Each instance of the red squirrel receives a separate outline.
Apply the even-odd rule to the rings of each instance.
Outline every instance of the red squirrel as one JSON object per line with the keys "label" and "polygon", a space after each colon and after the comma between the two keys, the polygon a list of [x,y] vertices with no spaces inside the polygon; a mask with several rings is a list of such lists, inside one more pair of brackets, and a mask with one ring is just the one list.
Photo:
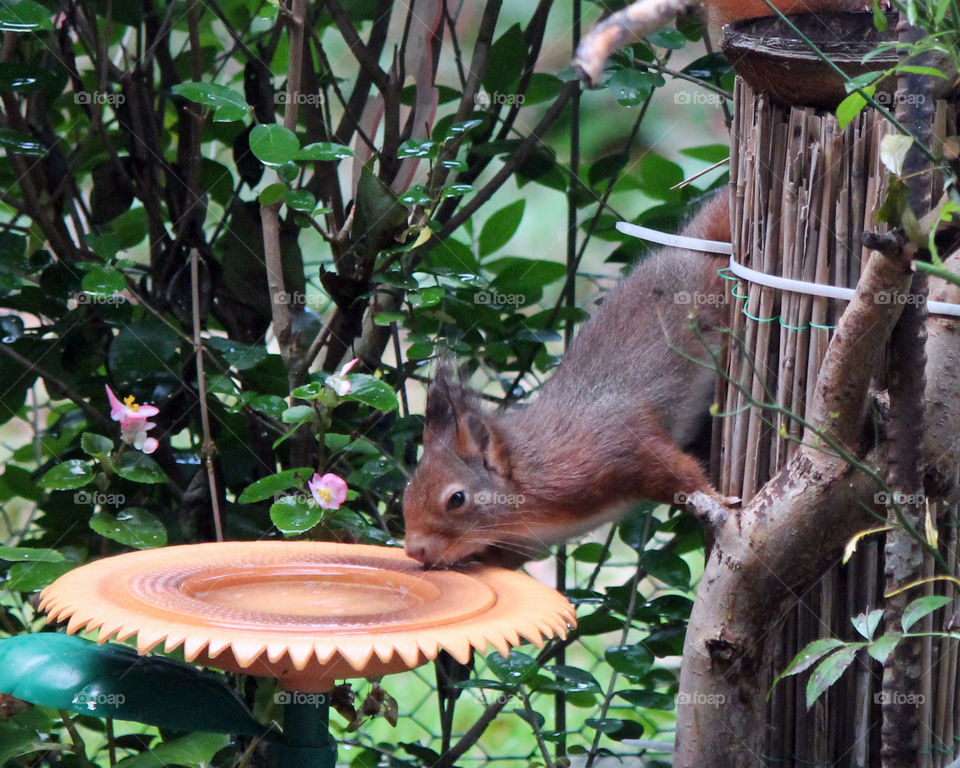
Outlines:
{"label": "red squirrel", "polygon": [[[730,292],[717,270],[726,265],[723,257],[668,246],[649,255],[608,295],[574,339],[556,369],[532,404],[489,413],[480,408],[477,396],[442,366],[427,392],[423,456],[405,492],[403,506],[406,527],[405,552],[432,568],[474,561],[517,567],[554,544],[617,518],[631,502],[641,499],[673,503],[698,490],[718,496],[697,460],[686,452],[703,430],[714,395],[716,375],[708,348],[719,348],[724,304]],[[684,229],[685,236],[730,242],[729,197],[726,189],[710,199]]]}

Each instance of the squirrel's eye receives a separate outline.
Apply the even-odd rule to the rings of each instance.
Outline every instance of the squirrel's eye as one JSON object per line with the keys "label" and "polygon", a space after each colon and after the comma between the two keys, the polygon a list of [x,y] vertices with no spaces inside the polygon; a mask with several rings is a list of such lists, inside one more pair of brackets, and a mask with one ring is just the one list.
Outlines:
{"label": "squirrel's eye", "polygon": [[458,509],[464,505],[466,501],[466,495],[464,491],[460,490],[452,494],[447,501],[447,510],[453,510]]}

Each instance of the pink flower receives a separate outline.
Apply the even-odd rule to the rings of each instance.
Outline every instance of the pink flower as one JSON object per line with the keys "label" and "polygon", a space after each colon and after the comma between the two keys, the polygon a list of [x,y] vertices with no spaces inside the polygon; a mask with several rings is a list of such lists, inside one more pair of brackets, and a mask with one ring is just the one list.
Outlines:
{"label": "pink flower", "polygon": [[351,390],[351,382],[346,379],[346,375],[358,362],[360,358],[354,358],[348,362],[335,374],[329,376],[325,383],[332,388],[338,396],[342,397],[348,394]]}
{"label": "pink flower", "polygon": [[149,417],[157,415],[160,411],[157,407],[150,405],[141,405],[136,403],[134,396],[130,395],[121,402],[109,386],[105,386],[111,409],[111,419],[120,422],[121,430],[121,437],[124,442],[145,453],[150,454],[157,450],[159,444],[157,439],[147,436],[148,431],[157,425],[153,422],[149,421]]}
{"label": "pink flower", "polygon": [[340,477],[332,472],[321,476],[316,472],[313,477],[308,483],[308,487],[317,504],[324,509],[337,509],[345,501],[347,493],[347,483]]}

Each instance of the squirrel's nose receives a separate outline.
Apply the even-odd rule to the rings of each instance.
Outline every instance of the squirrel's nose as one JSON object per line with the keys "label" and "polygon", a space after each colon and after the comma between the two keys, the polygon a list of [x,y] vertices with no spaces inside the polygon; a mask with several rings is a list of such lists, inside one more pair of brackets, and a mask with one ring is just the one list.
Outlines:
{"label": "squirrel's nose", "polygon": [[427,564],[427,547],[424,538],[415,534],[408,534],[405,539],[404,548],[407,555],[423,563]]}

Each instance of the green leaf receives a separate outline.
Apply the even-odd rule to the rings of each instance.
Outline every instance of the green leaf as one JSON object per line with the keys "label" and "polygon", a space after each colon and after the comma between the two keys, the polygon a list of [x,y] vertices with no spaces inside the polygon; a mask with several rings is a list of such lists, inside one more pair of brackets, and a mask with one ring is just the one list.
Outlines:
{"label": "green leaf", "polygon": [[489,668],[502,682],[514,685],[522,683],[537,673],[540,668],[535,658],[515,650],[512,650],[507,658],[502,657],[499,653],[490,654],[486,659]]}
{"label": "green leaf", "polygon": [[729,145],[723,144],[712,144],[702,146],[686,148],[680,150],[680,154],[709,163],[716,163],[728,158],[730,154],[730,150]]}
{"label": "green leaf", "polygon": [[836,114],[839,129],[843,130],[848,124],[852,122],[863,109],[867,103],[866,99],[858,92],[853,92],[844,98],[837,107]]}
{"label": "green leaf", "polygon": [[0,128],[0,146],[10,152],[30,157],[44,157],[47,153],[47,149],[43,144],[34,139],[28,134],[8,128]]}
{"label": "green leaf", "polygon": [[221,354],[229,366],[239,371],[244,371],[255,367],[268,358],[268,351],[263,344],[248,344],[231,339],[219,337],[213,337],[206,340],[206,344]]}
{"label": "green leaf", "polygon": [[643,72],[630,68],[621,68],[616,70],[606,83],[606,88],[610,90],[619,105],[626,107],[633,107],[642,104],[651,94],[657,83],[657,77],[651,73]]}
{"label": "green leaf", "polygon": [[301,212],[312,212],[316,206],[316,200],[313,194],[307,190],[291,190],[286,191],[285,201],[288,207],[293,210]]}
{"label": "green leaf", "polygon": [[406,316],[403,312],[380,312],[375,315],[374,320],[375,324],[379,326],[389,326],[395,322],[401,323],[405,320]]}
{"label": "green leaf", "polygon": [[114,447],[113,441],[106,437],[95,433],[88,432],[84,432],[81,437],[81,447],[84,452],[93,457],[100,458],[109,455],[112,451]]}
{"label": "green leaf", "polygon": [[654,660],[653,654],[641,644],[637,643],[632,645],[616,646],[606,649],[605,658],[612,668],[623,674],[633,677],[641,677],[648,672],[652,665]]}
{"label": "green leaf", "polygon": [[355,156],[355,154],[350,148],[343,145],[330,142],[316,142],[304,146],[297,152],[293,159],[299,161],[335,161]]}
{"label": "green leaf", "polygon": [[901,625],[905,633],[909,632],[910,628],[918,621],[939,608],[944,606],[951,602],[951,597],[940,595],[933,595],[919,598],[910,603],[904,610],[901,620]]}
{"label": "green leaf", "polygon": [[166,476],[159,466],[148,456],[138,451],[126,450],[116,466],[117,474],[133,482],[148,484],[157,484],[166,482]]}
{"label": "green leaf", "polygon": [[474,190],[471,184],[452,184],[443,187],[441,191],[441,198],[444,199],[459,197]]}
{"label": "green leaf", "polygon": [[544,286],[557,282],[566,276],[566,267],[562,263],[544,260],[527,259],[516,257],[507,257],[496,260],[486,266],[498,276],[491,282],[491,287],[497,292],[517,300],[518,295],[528,301],[539,299]]}
{"label": "green leaf", "polygon": [[851,622],[859,634],[869,641],[872,638],[879,624],[883,614],[882,609],[876,609],[868,613],[860,614],[851,618]]}
{"label": "green leaf", "polygon": [[167,542],[167,534],[162,522],[146,509],[138,507],[127,507],[114,516],[102,511],[95,512],[90,521],[90,526],[96,533],[125,545],[140,549],[144,549],[165,546]]}
{"label": "green leaf", "polygon": [[435,158],[439,151],[439,147],[435,141],[427,140],[409,139],[401,144],[398,149],[397,154],[397,158]]}
{"label": "green leaf", "polygon": [[573,552],[571,556],[577,561],[589,563],[599,563],[601,558],[605,561],[611,557],[608,549],[598,542],[588,542],[577,547]]}
{"label": "green leaf", "polygon": [[110,297],[126,288],[126,282],[122,271],[105,267],[96,267],[84,275],[81,281],[81,288],[87,294],[98,297]]}
{"label": "green leaf", "polygon": [[500,104],[510,96],[515,94],[515,88],[526,62],[528,49],[520,24],[514,24],[501,35],[491,46],[487,55],[487,66],[483,78],[483,86],[492,99],[493,103]]}
{"label": "green leaf", "polygon": [[46,490],[71,490],[80,488],[91,482],[94,477],[93,469],[89,462],[77,459],[70,459],[56,465],[46,472],[39,480],[40,487]]}
{"label": "green leaf", "polygon": [[213,120],[219,122],[230,122],[243,119],[249,111],[249,107],[243,95],[225,86],[211,83],[193,81],[180,83],[173,86],[171,90],[176,94],[188,100],[214,109]]}
{"label": "green leaf", "polygon": [[837,651],[822,661],[814,671],[809,680],[806,689],[806,704],[808,710],[812,707],[818,697],[836,682],[847,668],[854,660],[858,651],[864,645],[857,643],[845,647]]}
{"label": "green leaf", "polygon": [[308,467],[303,467],[279,472],[260,479],[247,486],[238,498],[237,502],[242,504],[258,502],[276,495],[291,488],[304,486],[314,473],[314,470]]}
{"label": "green leaf", "polygon": [[251,152],[266,165],[280,165],[292,160],[300,149],[300,145],[296,134],[280,124],[259,124],[252,129],[249,139]]}
{"label": "green leaf", "polygon": [[673,710],[675,706],[674,698],[672,695],[658,692],[653,690],[643,690],[635,689],[629,690],[617,691],[615,695],[629,702],[632,706],[644,709],[655,709],[667,711]]}
{"label": "green leaf", "polygon": [[323,518],[324,510],[317,505],[309,504],[305,497],[296,495],[281,498],[272,504],[270,510],[270,518],[274,525],[284,534],[299,534],[310,530]]}
{"label": "green leaf", "polygon": [[347,378],[351,385],[351,390],[344,399],[364,403],[378,410],[386,412],[395,410],[398,406],[397,396],[393,389],[382,380],[366,374],[350,374]]}
{"label": "green leaf", "polygon": [[439,286],[430,286],[408,294],[407,299],[414,309],[418,309],[430,307],[439,304],[445,294],[444,288]]}
{"label": "green leaf", "polygon": [[281,182],[276,182],[264,188],[260,193],[258,199],[259,203],[264,206],[271,206],[285,199],[288,189],[287,185]]}
{"label": "green leaf", "polygon": [[313,400],[324,398],[326,390],[324,383],[317,381],[313,381],[303,385],[299,386],[291,391],[291,397],[296,399]]}
{"label": "green leaf", "polygon": [[691,574],[689,567],[683,559],[674,553],[662,550],[649,550],[644,553],[642,562],[645,569],[648,574],[670,586],[681,588],[687,588],[690,582]]}
{"label": "green leaf", "polygon": [[53,563],[64,562],[63,554],[53,549],[26,547],[0,546],[0,561],[15,562],[42,562]]}
{"label": "green leaf", "polygon": [[799,673],[807,669],[828,653],[846,644],[837,638],[822,638],[810,643],[801,651],[778,677],[778,679]]}
{"label": "green leaf", "polygon": [[50,30],[53,28],[51,12],[41,5],[31,0],[21,0],[15,3],[5,3],[0,9],[0,32],[30,32]]}
{"label": "green leaf", "polygon": [[220,676],[159,656],[139,656],[133,648],[113,643],[102,645],[74,636],[56,633],[18,635],[0,641],[0,689],[22,699],[39,705],[94,716],[136,721],[175,731],[201,731],[261,737],[266,729],[254,719],[241,701]]}
{"label": "green leaf", "polygon": [[429,195],[424,185],[414,185],[398,197],[399,202],[403,204],[412,206],[416,205],[423,206],[428,206],[432,204],[433,200]]}
{"label": "green leaf", "polygon": [[116,768],[155,768],[174,765],[192,768],[207,768],[213,764],[212,757],[230,743],[230,737],[224,734],[197,732],[168,741],[143,753],[126,758],[116,764]]}
{"label": "green leaf", "polygon": [[563,80],[550,73],[537,72],[532,75],[523,98],[522,106],[528,106],[552,100],[559,94],[563,87]]}
{"label": "green leaf", "polygon": [[877,661],[884,665],[889,655],[900,641],[903,637],[898,633],[885,633],[879,638],[871,643],[867,647],[868,654]]}
{"label": "green leaf", "polygon": [[478,251],[481,259],[503,247],[515,234],[521,222],[525,208],[525,199],[522,198],[506,206],[490,216],[484,224],[478,239]]}
{"label": "green leaf", "polygon": [[308,422],[314,417],[315,413],[312,407],[305,405],[298,405],[285,409],[280,419],[285,423],[294,424],[302,424]]}
{"label": "green leaf", "polygon": [[641,738],[643,735],[643,727],[637,722],[615,718],[602,718],[604,719],[592,718],[588,718],[585,723],[590,727],[599,731],[608,737],[615,740],[622,740],[628,738]]}
{"label": "green leaf", "polygon": [[28,592],[38,591],[48,586],[65,573],[75,567],[76,563],[62,562],[20,562],[12,565],[9,570],[7,579],[3,583],[3,589],[11,591]]}
{"label": "green leaf", "polygon": [[557,677],[558,681],[542,686],[538,690],[548,690],[570,692],[593,693],[601,693],[602,689],[592,674],[579,668],[565,665],[555,665],[545,668]]}

